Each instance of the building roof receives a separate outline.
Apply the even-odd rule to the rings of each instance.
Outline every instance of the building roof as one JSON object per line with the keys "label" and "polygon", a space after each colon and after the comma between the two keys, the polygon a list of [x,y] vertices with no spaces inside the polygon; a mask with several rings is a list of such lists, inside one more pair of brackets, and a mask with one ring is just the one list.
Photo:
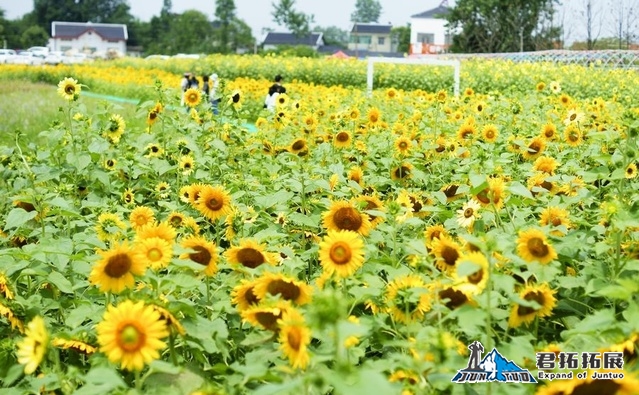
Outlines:
{"label": "building roof", "polygon": [[299,45],[318,46],[323,45],[323,33],[311,33],[301,37],[299,37],[292,33],[268,32],[264,37],[262,41],[262,45]]}
{"label": "building roof", "polygon": [[441,4],[439,6],[433,9],[417,14],[411,16],[411,18],[434,19],[439,19],[446,15],[450,12],[450,8],[445,5]]}
{"label": "building roof", "polygon": [[350,33],[363,34],[390,34],[392,29],[392,24],[374,24],[358,23],[354,23]]}
{"label": "building roof", "polygon": [[52,38],[76,38],[90,31],[94,32],[105,40],[112,41],[126,41],[128,38],[127,26],[123,24],[115,24],[93,23],[89,22],[85,23],[77,22],[64,22],[54,21],[52,24]]}

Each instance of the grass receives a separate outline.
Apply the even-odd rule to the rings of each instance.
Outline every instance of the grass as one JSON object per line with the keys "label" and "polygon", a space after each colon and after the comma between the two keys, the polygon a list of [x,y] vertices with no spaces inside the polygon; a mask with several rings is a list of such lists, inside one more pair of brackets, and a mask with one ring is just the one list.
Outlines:
{"label": "grass", "polygon": [[[53,122],[64,122],[66,115],[64,111],[68,103],[57,94],[57,87],[53,85],[31,83],[26,81],[5,81],[0,86],[0,133],[0,145],[14,146],[15,142],[15,132],[20,131],[23,135],[20,140],[22,144],[37,143],[46,144],[46,141],[38,141],[38,135],[43,131],[48,130]],[[145,120],[136,115],[136,105],[124,103],[109,103],[105,100],[87,97],[82,97],[81,102],[87,109],[86,113],[93,114],[97,108],[103,108],[107,105],[111,106],[115,112],[123,116],[127,123],[127,128],[145,127]]]}

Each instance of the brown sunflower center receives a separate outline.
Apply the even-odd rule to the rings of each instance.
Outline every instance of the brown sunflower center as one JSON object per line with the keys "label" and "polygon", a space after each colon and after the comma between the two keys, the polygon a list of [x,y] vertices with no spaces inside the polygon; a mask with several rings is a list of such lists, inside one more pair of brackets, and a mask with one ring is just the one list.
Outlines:
{"label": "brown sunflower center", "polygon": [[147,253],[147,257],[149,260],[154,262],[160,260],[163,256],[163,254],[161,250],[157,248],[151,248]]}
{"label": "brown sunflower center", "polygon": [[398,145],[398,146],[400,150],[404,150],[408,149],[408,143],[404,141],[401,141]]}
{"label": "brown sunflower center", "polygon": [[554,130],[552,129],[546,129],[544,133],[545,137],[550,138],[552,138],[554,135]]}
{"label": "brown sunflower center", "polygon": [[217,211],[221,209],[224,205],[224,200],[218,197],[218,196],[214,196],[210,198],[205,203],[207,208],[213,211]]}
{"label": "brown sunflower center", "polygon": [[533,154],[536,154],[540,152],[542,148],[540,143],[538,142],[532,142],[528,147],[529,152]]}
{"label": "brown sunflower center", "polygon": [[294,349],[295,350],[300,350],[302,341],[301,337],[302,337],[299,329],[295,327],[289,330],[287,334],[287,341],[290,347]]}
{"label": "brown sunflower center", "polygon": [[416,213],[420,212],[423,207],[422,202],[421,202],[416,198],[412,196],[409,196],[409,199],[411,203],[412,209],[412,211]]}
{"label": "brown sunflower center", "polygon": [[[543,293],[538,291],[533,291],[526,294],[523,299],[527,301],[533,301],[537,302],[540,306],[544,306],[545,299]],[[534,313],[538,309],[531,307],[518,305],[517,313],[520,317]]]}
{"label": "brown sunflower center", "polygon": [[114,165],[114,161],[110,159],[109,158],[106,162],[107,166],[109,167],[113,167]]}
{"label": "brown sunflower center", "polygon": [[482,203],[487,204],[491,203],[490,202],[490,200],[488,196],[489,190],[490,192],[489,188],[485,188],[476,195],[475,198]]}
{"label": "brown sunflower center", "polygon": [[329,253],[332,262],[336,264],[341,265],[348,263],[351,259],[352,253],[350,246],[346,243],[341,241],[338,241],[331,246]]}
{"label": "brown sunflower center", "polygon": [[281,317],[282,313],[279,309],[275,309],[277,313],[269,311],[263,311],[255,313],[255,319],[265,328],[269,330],[275,330],[277,326],[277,320]]}
{"label": "brown sunflower center", "polygon": [[254,294],[253,289],[254,288],[251,288],[247,290],[244,295],[244,300],[250,305],[255,305],[259,303],[259,301],[258,297]]}
{"label": "brown sunflower center", "polygon": [[404,165],[397,168],[394,173],[395,177],[401,179],[406,177],[410,175],[410,168]]}
{"label": "brown sunflower center", "polygon": [[451,198],[455,196],[457,191],[459,187],[458,185],[451,185],[447,187],[443,191],[447,198]]}
{"label": "brown sunflower center", "polygon": [[549,252],[548,246],[546,244],[541,238],[537,237],[533,237],[527,241],[527,248],[530,253],[535,257],[539,258],[547,256]]}
{"label": "brown sunflower center", "polygon": [[135,352],[141,349],[145,343],[146,336],[144,332],[139,330],[136,325],[132,324],[126,324],[119,332],[119,336],[116,337],[119,348],[127,352]]}
{"label": "brown sunflower center", "polygon": [[444,305],[450,309],[454,309],[462,305],[468,301],[467,296],[462,292],[458,290],[455,290],[451,288],[447,288],[439,291],[439,296],[441,300],[449,299]]}
{"label": "brown sunflower center", "polygon": [[292,145],[293,150],[297,151],[301,150],[305,147],[305,143],[304,140],[296,140]]}
{"label": "brown sunflower center", "polygon": [[480,283],[484,276],[484,271],[481,269],[467,276],[467,278],[468,282],[469,282],[476,285],[476,284]]}
{"label": "brown sunflower center", "polygon": [[489,139],[493,139],[495,136],[494,130],[490,129],[485,132],[485,137]]}
{"label": "brown sunflower center", "polygon": [[459,257],[459,252],[453,247],[448,246],[444,246],[441,251],[441,256],[447,266],[453,266],[457,263],[456,262]]}
{"label": "brown sunflower center", "polygon": [[112,278],[120,278],[128,273],[132,265],[132,261],[128,254],[124,253],[119,253],[121,254],[116,254],[110,257],[104,269],[105,274]]}
{"label": "brown sunflower center", "polygon": [[253,248],[247,247],[243,248],[237,252],[237,259],[239,263],[246,267],[253,269],[259,266],[265,262],[265,258],[263,254],[259,251]]}
{"label": "brown sunflower center", "polygon": [[66,85],[64,89],[65,94],[69,95],[73,95],[75,92],[75,86],[73,85]]}
{"label": "brown sunflower center", "polygon": [[577,117],[577,115],[578,114],[574,113],[572,114],[571,114],[569,118],[571,122],[572,121],[575,121]]}
{"label": "brown sunflower center", "polygon": [[552,217],[550,223],[551,221],[552,225],[556,227],[561,225],[562,223],[562,222],[561,218],[557,217]]}
{"label": "brown sunflower center", "polygon": [[279,279],[272,281],[268,284],[267,291],[272,295],[281,295],[282,298],[286,300],[295,300],[300,297],[301,292],[300,288],[292,282],[284,280]]}
{"label": "brown sunflower center", "polygon": [[212,258],[210,251],[206,248],[202,246],[195,246],[191,248],[197,252],[189,254],[189,259],[201,265],[207,266]]}
{"label": "brown sunflower center", "polygon": [[473,217],[474,213],[474,209],[469,207],[465,209],[463,214],[465,218],[469,218]]}
{"label": "brown sunflower center", "polygon": [[379,116],[375,113],[371,113],[369,116],[369,120],[371,123],[375,123],[379,120]]}
{"label": "brown sunflower center", "polygon": [[333,216],[333,221],[338,229],[345,230],[358,231],[362,225],[362,219],[360,214],[354,208],[350,207],[343,207],[338,209]]}
{"label": "brown sunflower center", "polygon": [[[232,97],[233,104],[234,103],[238,103],[240,100],[240,95],[239,93],[235,93]],[[280,103],[284,103],[283,102],[282,100],[286,101],[283,99],[284,98],[280,99]]]}
{"label": "brown sunflower center", "polygon": [[180,227],[182,224],[183,220],[180,216],[174,215],[176,216],[172,216],[169,220],[169,223],[174,227]]}
{"label": "brown sunflower center", "polygon": [[339,142],[343,143],[348,141],[350,137],[348,133],[346,132],[339,132],[336,137],[336,140]]}
{"label": "brown sunflower center", "polygon": [[579,141],[579,134],[575,132],[570,132],[568,135],[568,140],[571,142],[575,142]]}
{"label": "brown sunflower center", "polygon": [[151,111],[149,114],[149,119],[151,120],[155,120],[157,117],[157,112],[155,111]]}

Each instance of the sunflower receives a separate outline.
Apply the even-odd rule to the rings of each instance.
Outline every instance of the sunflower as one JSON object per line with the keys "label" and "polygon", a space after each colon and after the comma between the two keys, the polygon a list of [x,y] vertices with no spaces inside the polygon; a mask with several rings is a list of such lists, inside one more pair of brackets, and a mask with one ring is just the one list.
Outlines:
{"label": "sunflower", "polygon": [[333,145],[338,148],[346,148],[350,146],[352,141],[351,135],[349,132],[345,131],[340,131],[334,136],[333,141]]}
{"label": "sunflower", "polygon": [[555,81],[551,81],[549,87],[552,93],[555,94],[559,94],[561,91],[561,87],[559,82]]}
{"label": "sunflower", "polygon": [[480,203],[474,199],[470,199],[460,210],[457,210],[457,222],[461,227],[470,228],[474,223],[476,219],[481,218],[478,212],[481,207]]}
{"label": "sunflower", "polygon": [[483,207],[488,206],[492,204],[497,208],[499,208],[503,205],[504,193],[505,190],[504,181],[501,177],[492,177],[488,179],[488,187],[484,189],[477,193],[474,197]]}
{"label": "sunflower", "polygon": [[268,304],[258,304],[240,312],[243,321],[247,322],[255,326],[260,326],[268,330],[276,332],[279,330],[278,320],[283,317],[284,314],[293,308],[288,301],[280,300],[276,302]]}
{"label": "sunflower", "polygon": [[179,258],[181,259],[190,260],[204,267],[203,273],[207,276],[212,276],[218,271],[217,262],[218,259],[217,254],[217,249],[214,243],[211,242],[200,236],[195,235],[191,235],[181,240],[180,246],[185,249],[193,250],[194,251],[181,254]]}
{"label": "sunflower", "polygon": [[113,171],[115,169],[117,162],[117,160],[115,159],[109,158],[105,160],[104,159],[103,165],[104,169],[109,171]]}
{"label": "sunflower", "polygon": [[379,124],[381,120],[381,113],[379,109],[375,107],[371,107],[373,108],[370,108],[367,114],[367,116],[368,122],[370,126],[375,126]]}
{"label": "sunflower", "polygon": [[528,188],[534,196],[541,192],[545,193],[546,192],[556,193],[558,191],[558,187],[551,181],[547,179],[551,177],[545,173],[537,172],[530,177],[527,181]]}
{"label": "sunflower", "polygon": [[14,294],[8,286],[8,282],[9,282],[7,278],[4,274],[0,273],[0,295],[4,295],[4,297],[8,300],[10,300],[14,298]]}
{"label": "sunflower", "polygon": [[571,124],[571,125],[567,126],[564,132],[564,138],[567,144],[573,147],[579,146],[583,142],[582,134],[580,130],[577,126]]}
{"label": "sunflower", "polygon": [[538,82],[536,86],[536,90],[539,92],[543,91],[546,87],[546,84],[543,82]]}
{"label": "sunflower", "polygon": [[237,309],[241,312],[247,310],[253,306],[259,304],[260,300],[255,293],[254,289],[257,284],[259,280],[248,281],[243,279],[239,285],[235,286],[231,292],[231,303],[237,306]]}
{"label": "sunflower", "polygon": [[143,275],[147,267],[144,261],[138,258],[126,241],[122,243],[114,246],[109,250],[105,251],[101,250],[97,251],[101,258],[93,267],[89,276],[89,281],[94,285],[98,286],[102,292],[121,293],[125,288],[134,288],[134,275]]}
{"label": "sunflower", "polygon": [[183,175],[187,175],[191,174],[193,170],[195,165],[194,158],[190,155],[185,155],[180,157],[178,165],[180,170],[181,170]]}
{"label": "sunflower", "polygon": [[64,99],[68,101],[74,101],[78,99],[81,91],[81,86],[78,81],[69,77],[67,77],[58,83],[58,87],[57,91],[60,96]]}
{"label": "sunflower", "polygon": [[445,235],[440,235],[440,237],[431,241],[431,254],[433,254],[436,259],[435,265],[440,270],[449,274],[452,274],[461,254],[461,246],[449,237]]}
{"label": "sunflower", "polygon": [[355,166],[349,170],[348,177],[348,179],[353,181],[362,187],[363,183],[363,176],[364,176],[362,168],[358,166]]}
{"label": "sunflower", "polygon": [[170,192],[171,187],[168,183],[163,181],[163,182],[158,183],[155,188],[156,193],[157,191],[157,195],[160,199],[164,199],[168,197]]}
{"label": "sunflower", "polygon": [[27,326],[24,339],[17,343],[18,350],[16,354],[18,358],[18,363],[24,365],[24,374],[32,374],[37,369],[45,355],[48,346],[49,336],[44,321],[41,316],[36,316]]}
{"label": "sunflower", "polygon": [[149,158],[156,157],[161,157],[164,152],[164,149],[160,147],[161,146],[157,143],[151,143],[146,146],[147,155],[146,153],[145,157]]}
{"label": "sunflower", "polygon": [[306,140],[302,138],[301,138],[294,140],[288,148],[288,151],[293,154],[297,154],[298,155],[308,150],[308,148]]}
{"label": "sunflower", "polygon": [[202,99],[202,95],[200,91],[198,89],[194,88],[190,88],[185,91],[184,96],[184,102],[188,107],[193,108],[200,104],[200,103]]}
{"label": "sunflower", "polygon": [[120,219],[118,215],[110,213],[103,213],[98,216],[98,221],[95,228],[97,233],[98,238],[102,241],[115,241],[123,238],[125,233],[121,232],[126,229],[125,223]]}
{"label": "sunflower", "polygon": [[212,221],[225,217],[231,212],[231,197],[222,187],[218,186],[205,185],[200,192],[195,204],[195,208],[205,217]]}
{"label": "sunflower", "polygon": [[298,305],[302,305],[310,302],[311,298],[312,288],[305,283],[287,277],[281,274],[265,273],[263,276],[256,280],[256,284],[253,290],[254,294],[260,299],[265,299],[267,295],[278,296],[282,299],[290,301]]}
{"label": "sunflower", "polygon": [[519,232],[519,236],[517,242],[517,251],[519,256],[526,261],[529,262],[537,261],[542,264],[545,265],[557,258],[557,254],[552,245],[548,243],[546,237],[542,231],[535,229],[531,229]]}
{"label": "sunflower", "polygon": [[472,296],[466,293],[464,289],[459,289],[451,285],[443,286],[437,283],[433,287],[436,291],[439,299],[449,309],[453,310],[459,307],[468,303],[473,303]]}
{"label": "sunflower", "polygon": [[157,120],[158,118],[159,112],[154,109],[152,109],[148,112],[146,122],[148,126],[152,126]]}
{"label": "sunflower", "polygon": [[628,179],[632,179],[636,177],[637,175],[637,166],[635,163],[631,163],[626,167],[625,172],[625,178]]}
{"label": "sunflower", "polygon": [[443,236],[448,236],[448,232],[445,227],[440,224],[436,224],[428,226],[424,232],[424,236],[426,240],[426,244],[429,248],[431,246],[433,241]]}
{"label": "sunflower", "polygon": [[546,283],[526,286],[519,294],[519,298],[527,302],[536,302],[538,306],[522,305],[516,302],[512,308],[508,323],[509,327],[515,328],[523,324],[529,324],[537,317],[541,318],[550,316],[557,302],[554,296],[556,291],[550,289]]}
{"label": "sunflower", "polygon": [[410,274],[412,275],[403,276],[396,278],[387,285],[385,298],[388,312],[395,321],[407,324],[422,319],[425,313],[431,309],[431,301],[428,289],[422,279],[418,275]]}
{"label": "sunflower", "polygon": [[200,233],[200,227],[196,219],[190,216],[186,216],[184,219],[182,226],[182,230],[181,228],[183,234],[188,235],[186,234],[196,235]]}
{"label": "sunflower", "polygon": [[363,214],[350,202],[338,201],[332,203],[330,209],[323,214],[323,220],[322,224],[324,228],[331,230],[347,230],[356,232],[364,236],[368,234],[371,228],[370,220],[367,215]]}
{"label": "sunflower", "polygon": [[268,124],[268,120],[262,117],[260,117],[256,120],[255,125],[257,129],[264,129]]}
{"label": "sunflower", "polygon": [[545,149],[546,145],[545,139],[541,138],[543,137],[535,136],[525,148],[522,153],[524,159],[531,160],[538,158],[542,154]]}
{"label": "sunflower", "polygon": [[170,244],[174,243],[176,235],[176,231],[171,225],[166,222],[162,222],[158,223],[154,222],[143,226],[136,231],[136,240],[141,240],[149,238],[157,237],[161,238],[166,241]]}
{"label": "sunflower", "polygon": [[460,187],[460,185],[456,184],[449,184],[442,187],[441,190],[445,195],[447,198],[447,202],[451,202],[460,198],[464,196],[464,194],[462,193],[457,193]]}
{"label": "sunflower", "polygon": [[408,138],[403,136],[398,138],[394,141],[394,146],[397,152],[401,155],[407,155],[412,147],[412,141]]}
{"label": "sunflower", "polygon": [[548,141],[553,141],[557,139],[557,129],[555,125],[550,122],[545,124],[542,128],[541,133],[541,137],[545,138]]}
{"label": "sunflower", "polygon": [[472,139],[476,133],[476,128],[474,124],[468,122],[464,122],[460,127],[458,130],[457,135],[457,140],[461,142],[461,141],[468,140]]}
{"label": "sunflower", "polygon": [[465,87],[464,93],[463,93],[465,97],[471,97],[473,96],[475,92],[474,92],[473,88],[469,87],[467,87],[466,89]]}
{"label": "sunflower", "polygon": [[142,261],[144,265],[150,267],[154,270],[158,270],[167,267],[173,255],[172,245],[164,239],[157,237],[140,239],[136,244],[134,252],[136,260]]}
{"label": "sunflower", "polygon": [[363,265],[364,261],[364,242],[358,234],[349,230],[337,230],[329,229],[327,234],[320,243],[319,248],[319,260],[325,271],[329,273],[335,273],[340,277],[347,277],[351,275]]}
{"label": "sunflower", "polygon": [[[389,382],[402,382],[410,385],[414,385],[420,382],[419,375],[411,371],[400,370],[396,370],[396,371],[392,373],[388,379]],[[402,394],[406,394],[403,391]],[[409,390],[408,392],[412,394]]]}
{"label": "sunflower", "polygon": [[85,342],[78,340],[72,340],[60,338],[53,338],[51,342],[52,346],[66,350],[71,349],[79,353],[87,355],[91,355],[97,351],[96,347],[93,346]]}
{"label": "sunflower", "polygon": [[567,126],[571,124],[578,124],[583,123],[585,116],[586,115],[582,112],[578,111],[575,109],[570,109],[567,113],[566,117],[563,122],[565,126]]}
{"label": "sunflower", "polygon": [[461,255],[455,268],[452,274],[455,281],[454,288],[461,291],[467,295],[478,295],[484,290],[487,284],[489,276],[489,263],[485,256],[480,252],[468,252]]}
{"label": "sunflower", "polygon": [[169,335],[168,329],[165,322],[157,311],[151,306],[146,306],[142,301],[135,303],[127,299],[115,307],[109,304],[101,322],[97,326],[97,334],[100,351],[104,353],[112,363],[121,363],[121,369],[141,371],[145,365],[160,358],[159,351],[167,346],[161,339]]}
{"label": "sunflower", "polygon": [[115,144],[118,143],[125,130],[126,124],[122,116],[118,114],[112,114],[109,118],[106,125],[105,134],[106,137]]}
{"label": "sunflower", "polygon": [[11,329],[17,329],[20,333],[24,333],[24,327],[23,322],[16,318],[12,310],[6,306],[0,303],[0,317],[5,317],[9,322],[11,326]]}
{"label": "sunflower", "polygon": [[410,178],[412,173],[413,166],[409,163],[404,163],[399,166],[391,170],[391,179],[394,180],[404,180]]}
{"label": "sunflower", "polygon": [[123,202],[128,205],[134,203],[135,201],[135,196],[132,190],[133,189],[128,188],[123,192],[122,197]]}
{"label": "sunflower", "polygon": [[309,362],[310,357],[307,348],[311,341],[311,331],[305,323],[302,315],[295,310],[289,309],[283,313],[277,323],[280,329],[279,336],[280,349],[288,359],[293,369],[305,369]]}
{"label": "sunflower", "polygon": [[275,254],[267,252],[265,244],[260,244],[254,240],[248,239],[243,239],[238,246],[234,246],[225,251],[224,255],[228,262],[233,265],[240,265],[247,268],[254,269],[263,264],[275,265],[277,261]]}
{"label": "sunflower", "polygon": [[[363,195],[356,198],[355,201],[359,204],[362,211],[386,211],[382,201],[376,196],[371,196]],[[375,228],[379,223],[383,222],[384,218],[380,216],[375,215],[371,213],[366,213],[371,224],[371,228]]]}
{"label": "sunflower", "polygon": [[184,328],[177,318],[168,310],[161,306],[154,304],[149,305],[157,312],[159,313],[161,320],[163,320],[168,328],[178,334],[183,336],[187,333]]}
{"label": "sunflower", "polygon": [[237,89],[233,91],[229,97],[228,102],[228,104],[233,106],[233,107],[237,109],[241,108],[242,104],[242,100],[243,96],[241,90]]}
{"label": "sunflower", "polygon": [[560,236],[564,235],[564,231],[557,228],[563,225],[566,229],[571,227],[571,222],[569,218],[569,214],[567,210],[557,207],[551,206],[543,210],[540,217],[540,222],[539,220],[541,226],[549,226],[554,229],[550,233],[556,236]]}
{"label": "sunflower", "polygon": [[155,219],[153,210],[151,208],[144,206],[138,206],[132,210],[129,217],[129,221],[131,226],[134,230],[139,230],[145,225],[154,223]]}
{"label": "sunflower", "polygon": [[499,135],[499,132],[496,126],[492,124],[487,124],[489,125],[485,125],[482,129],[482,137],[484,141],[490,143],[494,143],[497,139]]}
{"label": "sunflower", "polygon": [[205,185],[200,183],[190,184],[192,185],[185,186],[180,189],[180,200],[186,203],[190,203],[193,206],[195,206],[201,192]]}
{"label": "sunflower", "polygon": [[398,93],[396,89],[391,87],[392,88],[388,88],[385,93],[387,98],[392,100],[398,97]]}
{"label": "sunflower", "polygon": [[557,160],[552,157],[546,156],[539,156],[535,161],[533,165],[534,170],[546,173],[550,175],[554,174],[554,172],[557,168],[559,164]]}

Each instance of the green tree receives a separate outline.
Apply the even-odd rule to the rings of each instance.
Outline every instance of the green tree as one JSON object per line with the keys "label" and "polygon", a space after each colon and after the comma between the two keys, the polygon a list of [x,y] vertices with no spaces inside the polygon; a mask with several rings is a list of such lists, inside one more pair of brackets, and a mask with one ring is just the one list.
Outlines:
{"label": "green tree", "polygon": [[172,47],[170,49],[171,53],[208,53],[213,52],[214,46],[214,29],[206,15],[199,11],[195,10],[188,10],[181,14],[174,17],[169,34],[171,38]]}
{"label": "green tree", "polygon": [[219,26],[217,29],[217,37],[219,50],[225,53],[230,51],[230,41],[231,29],[235,26],[232,26],[236,19],[235,11],[236,11],[234,0],[216,0],[216,5],[215,14]]}
{"label": "green tree", "polygon": [[397,44],[396,52],[408,53],[410,47],[411,27],[409,23],[405,26],[399,26],[392,28],[391,33],[391,37],[393,42]]}
{"label": "green tree", "polygon": [[[449,27],[453,31],[460,31],[453,38],[453,45],[451,50],[455,52],[484,53],[526,51],[534,50],[541,45],[540,40],[545,36],[545,40],[551,42],[559,38],[550,36],[546,21],[551,20],[558,0],[458,0],[455,6],[446,17]],[[558,31],[555,27],[554,32]]]}
{"label": "green tree", "polygon": [[80,14],[78,4],[73,0],[33,0],[34,8],[31,14],[35,23],[47,31],[51,31],[51,22],[58,21],[87,22],[80,19]]}
{"label": "green tree", "polygon": [[374,22],[378,24],[380,15],[381,15],[382,7],[379,1],[375,0],[357,0],[355,6],[355,11],[352,13],[350,18],[351,22],[368,23]]}
{"label": "green tree", "polygon": [[302,37],[308,35],[310,32],[310,27],[314,20],[314,16],[299,12],[294,9],[295,0],[280,0],[279,3],[272,3],[274,9],[272,13],[273,21],[279,25],[287,28],[298,37]]}
{"label": "green tree", "polygon": [[24,31],[21,36],[21,43],[24,48],[28,48],[32,46],[46,46],[49,39],[49,35],[41,26],[33,25]]}
{"label": "green tree", "polygon": [[323,33],[323,40],[326,45],[332,45],[339,46],[343,48],[347,48],[349,37],[348,32],[336,26],[320,27],[322,26],[315,26],[313,29],[314,32],[319,32]]}

